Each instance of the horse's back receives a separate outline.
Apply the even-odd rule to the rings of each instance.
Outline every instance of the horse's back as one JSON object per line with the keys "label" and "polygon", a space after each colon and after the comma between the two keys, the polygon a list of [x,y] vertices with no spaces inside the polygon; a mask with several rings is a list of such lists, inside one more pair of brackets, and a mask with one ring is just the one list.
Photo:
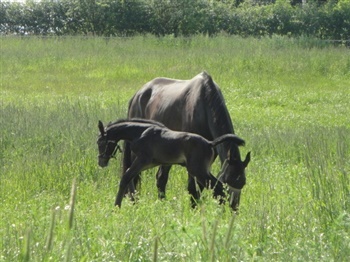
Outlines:
{"label": "horse's back", "polygon": [[212,138],[209,131],[207,115],[207,105],[204,98],[214,92],[220,92],[215,84],[207,73],[204,72],[197,75],[193,78],[189,80],[181,80],[166,78],[156,78],[145,84],[135,95],[131,100],[129,106],[129,118],[137,117],[156,120],[164,124],[169,128],[173,130],[186,131],[200,134],[208,139]]}

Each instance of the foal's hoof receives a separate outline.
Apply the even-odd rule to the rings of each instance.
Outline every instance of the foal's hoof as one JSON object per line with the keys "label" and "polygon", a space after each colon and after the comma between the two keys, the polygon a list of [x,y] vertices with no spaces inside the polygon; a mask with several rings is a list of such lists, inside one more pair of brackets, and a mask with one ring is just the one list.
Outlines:
{"label": "foal's hoof", "polygon": [[158,195],[158,199],[161,200],[165,199],[165,193],[163,192],[159,192]]}

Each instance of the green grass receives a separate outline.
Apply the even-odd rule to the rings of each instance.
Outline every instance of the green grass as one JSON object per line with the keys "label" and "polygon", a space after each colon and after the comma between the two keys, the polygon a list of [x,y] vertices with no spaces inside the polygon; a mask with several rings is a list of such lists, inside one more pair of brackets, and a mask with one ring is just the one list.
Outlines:
{"label": "green grass", "polygon": [[[347,48],[329,46],[310,39],[289,39],[276,37],[260,39],[228,37],[221,36],[214,38],[199,37],[187,39],[140,37],[122,39],[82,38],[0,38],[0,128],[0,200],[0,261],[284,261],[347,261],[350,253],[350,120],[350,54]],[[247,184],[243,191],[239,216],[233,215],[227,206],[219,206],[208,191],[204,192],[203,200],[198,209],[192,211],[186,189],[186,171],[180,167],[172,169],[165,202],[157,200],[155,181],[155,170],[144,172],[141,191],[136,205],[125,199],[120,210],[113,208],[120,172],[120,156],[105,169],[98,168],[96,139],[98,119],[106,122],[125,117],[128,99],[145,83],[156,76],[163,76],[188,79],[204,70],[209,71],[222,90],[237,133],[248,143],[240,152],[252,151],[252,160],[247,171]],[[216,161],[212,169],[216,175],[220,168]]]}

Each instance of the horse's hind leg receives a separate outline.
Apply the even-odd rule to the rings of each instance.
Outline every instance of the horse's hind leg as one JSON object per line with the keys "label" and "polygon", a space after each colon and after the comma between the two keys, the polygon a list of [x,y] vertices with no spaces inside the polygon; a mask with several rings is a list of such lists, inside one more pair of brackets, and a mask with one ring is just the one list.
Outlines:
{"label": "horse's hind leg", "polygon": [[160,166],[158,170],[156,175],[158,192],[158,198],[160,199],[164,199],[166,194],[166,185],[168,180],[169,172],[171,168],[171,166]]}

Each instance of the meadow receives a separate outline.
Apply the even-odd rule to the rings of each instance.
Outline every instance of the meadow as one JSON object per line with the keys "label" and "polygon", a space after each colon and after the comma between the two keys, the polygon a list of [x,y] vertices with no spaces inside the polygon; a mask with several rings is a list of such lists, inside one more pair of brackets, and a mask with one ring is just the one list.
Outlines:
{"label": "meadow", "polygon": [[[350,253],[350,91],[350,49],[306,38],[294,39],[275,37],[258,39],[220,36],[213,38],[204,37],[182,38],[141,36],[132,38],[98,38],[68,37],[64,38],[8,37],[0,38],[0,231],[0,261],[348,261]],[[232,213],[227,205],[220,206],[208,190],[204,190],[202,200],[198,208],[192,210],[186,189],[187,175],[184,168],[178,167],[172,169],[167,189],[167,200],[157,200],[154,170],[144,171],[137,204],[124,200],[122,209],[115,208],[113,204],[120,178],[121,160],[119,154],[105,170],[97,166],[97,120],[109,122],[126,116],[128,100],[143,84],[157,76],[185,79],[191,78],[203,70],[207,71],[221,88],[237,134],[246,140],[246,146],[241,149],[241,154],[252,151],[252,159],[247,169],[247,184],[243,190],[239,214]],[[211,168],[215,175],[219,172],[220,166],[217,160]]]}

